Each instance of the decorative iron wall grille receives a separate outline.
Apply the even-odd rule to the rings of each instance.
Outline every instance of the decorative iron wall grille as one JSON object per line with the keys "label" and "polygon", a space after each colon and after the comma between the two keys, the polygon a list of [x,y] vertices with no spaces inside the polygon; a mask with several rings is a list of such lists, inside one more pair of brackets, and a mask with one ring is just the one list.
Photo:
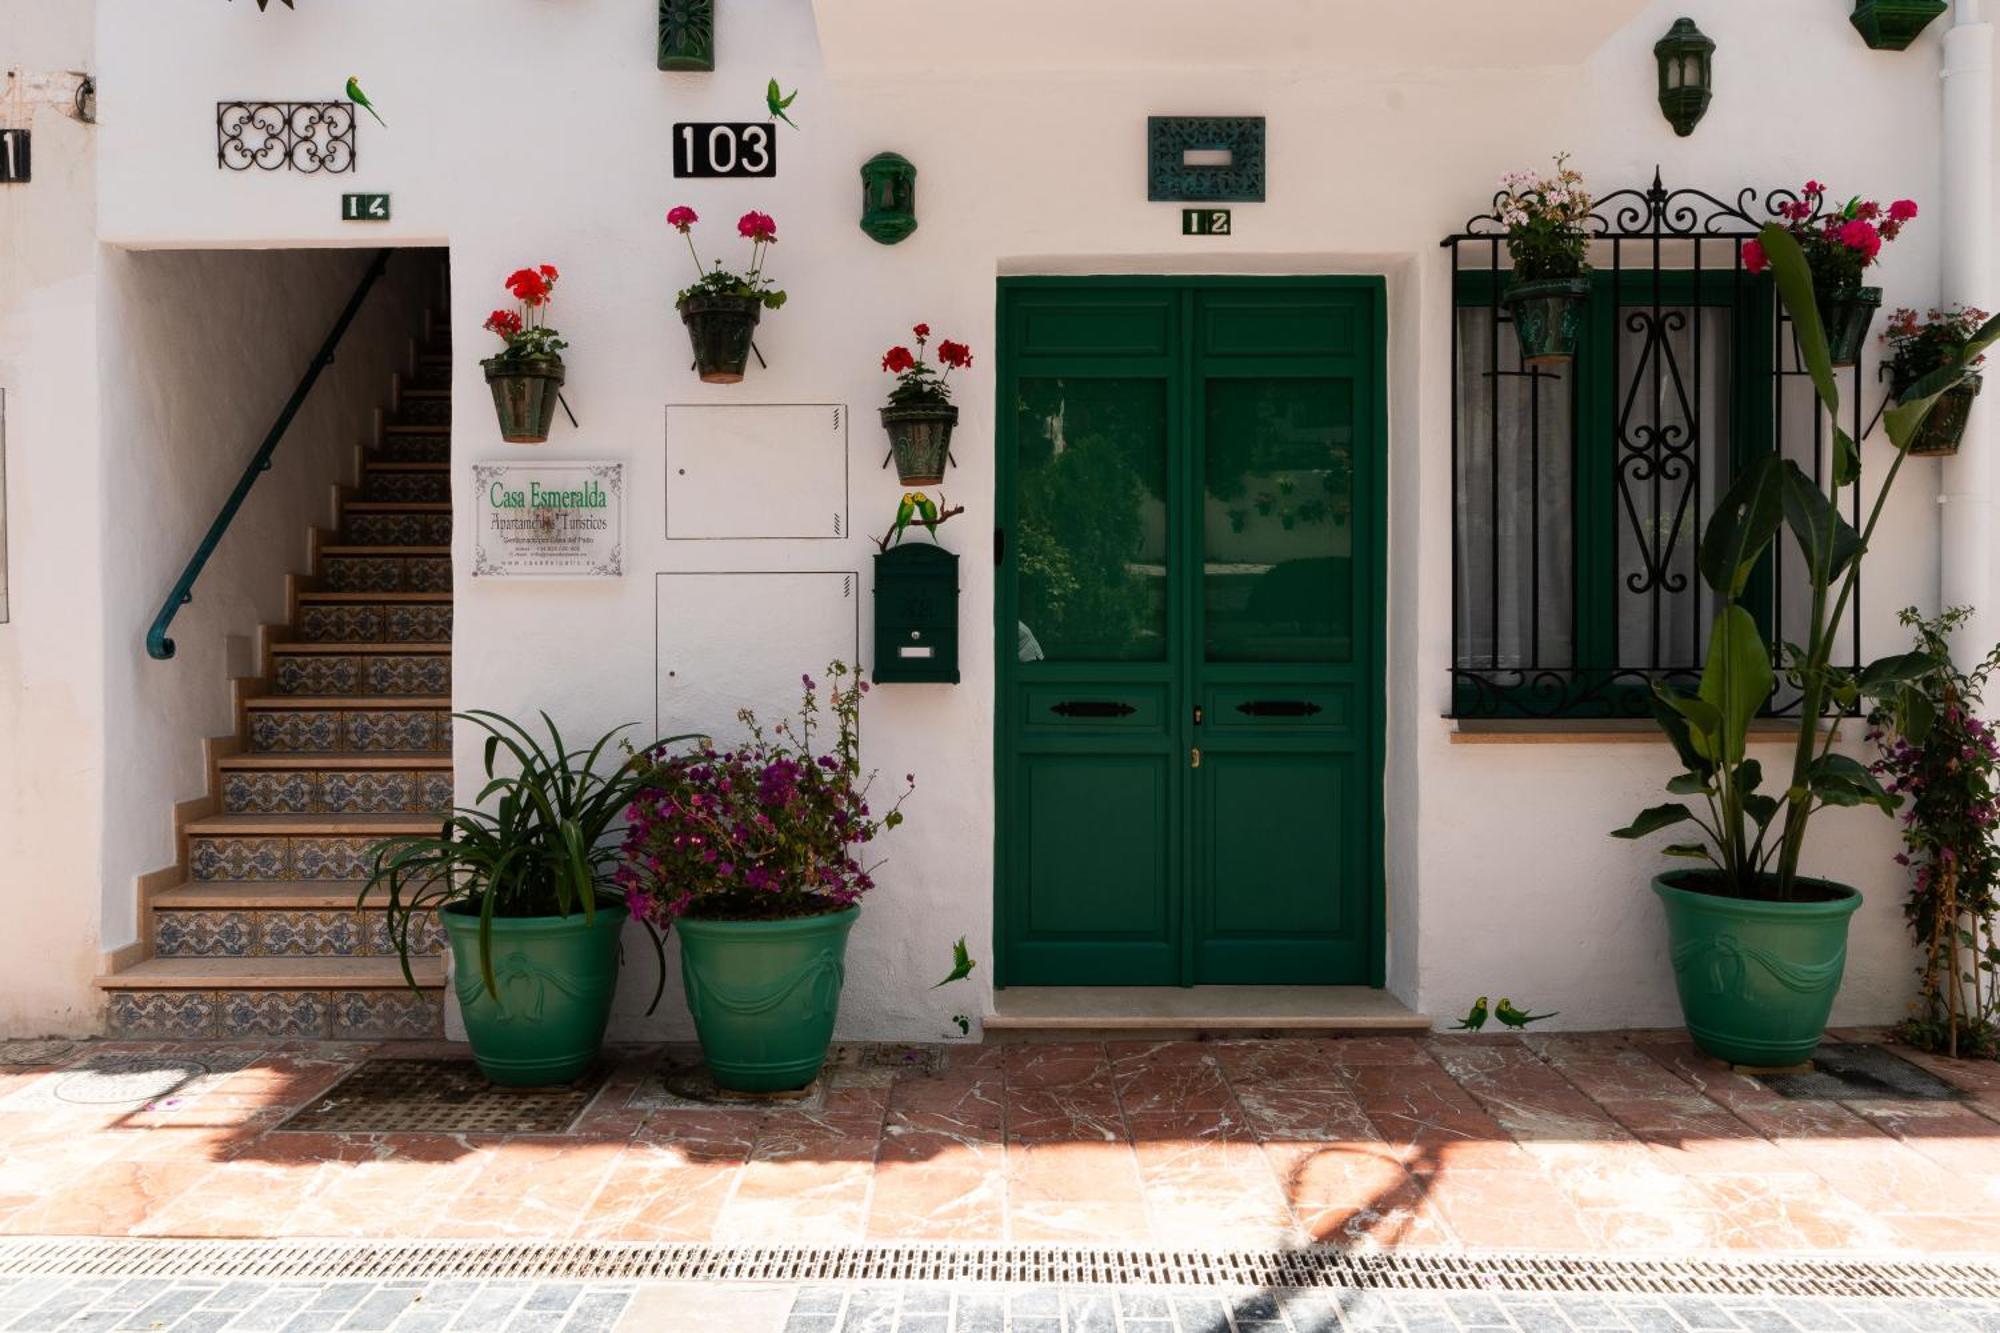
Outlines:
{"label": "decorative iron wall grille", "polygon": [[[1442,242],[1452,257],[1453,622],[1452,715],[1480,717],[1644,716],[1655,679],[1694,687],[1716,607],[1693,562],[1706,517],[1738,468],[1775,449],[1822,481],[1830,465],[1831,437],[1769,277],[1745,272],[1740,250],[1795,194],[1745,188],[1732,203],[1697,189],[1667,189],[1657,172],[1650,188],[1620,190],[1599,200],[1592,216],[1590,319],[1574,362],[1552,370],[1523,367],[1503,297],[1511,271],[1497,206]],[[1782,533],[1744,597],[1772,644],[1803,640],[1808,601],[1801,589],[1802,563]],[[1853,438],[1864,436],[1858,366],[1846,378],[1843,406]],[[1798,693],[1780,675],[1767,711],[1796,710]],[[1851,652],[1859,656],[1859,600],[1850,613]],[[1857,527],[1861,493],[1849,492]]]}
{"label": "decorative iron wall grille", "polygon": [[307,102],[236,101],[217,103],[216,118],[219,168],[237,171],[259,169],[267,171],[290,170],[312,173],[339,174],[351,172],[357,163],[355,105],[347,101]]}

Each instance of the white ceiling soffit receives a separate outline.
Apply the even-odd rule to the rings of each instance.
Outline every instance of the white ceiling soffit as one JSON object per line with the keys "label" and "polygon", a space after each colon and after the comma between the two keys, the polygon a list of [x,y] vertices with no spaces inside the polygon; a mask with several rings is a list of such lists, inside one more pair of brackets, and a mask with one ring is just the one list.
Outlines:
{"label": "white ceiling soffit", "polygon": [[1646,0],[813,0],[823,55],[834,75],[872,71],[898,72],[1231,67],[1318,69],[1559,66],[1579,64],[1646,7]]}

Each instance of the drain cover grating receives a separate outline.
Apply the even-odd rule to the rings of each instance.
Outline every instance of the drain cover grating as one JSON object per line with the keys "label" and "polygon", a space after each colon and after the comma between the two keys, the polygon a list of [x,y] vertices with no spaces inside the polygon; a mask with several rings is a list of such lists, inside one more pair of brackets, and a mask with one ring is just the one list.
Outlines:
{"label": "drain cover grating", "polygon": [[2000,1267],[1990,1262],[1880,1261],[1841,1257],[1644,1259],[1573,1255],[1401,1250],[1149,1251],[1064,1247],[911,1245],[811,1248],[713,1248],[696,1244],[373,1241],[212,1241],[0,1238],[0,1276],[42,1275],[290,1280],[413,1281],[435,1278],[784,1283],[959,1283],[1279,1289],[1454,1291],[1913,1299],[2000,1299]]}
{"label": "drain cover grating", "polygon": [[278,1128],[280,1132],[320,1132],[551,1134],[564,1132],[575,1122],[604,1081],[601,1069],[572,1084],[543,1088],[508,1088],[492,1085],[470,1060],[383,1058],[368,1060],[312,1104],[298,1111]]}
{"label": "drain cover grating", "polygon": [[1809,1072],[1758,1075],[1760,1081],[1784,1098],[1803,1100],[1955,1100],[1967,1094],[1880,1045],[1864,1043],[1827,1043],[1816,1051]]}
{"label": "drain cover grating", "polygon": [[44,1066],[58,1063],[75,1049],[76,1043],[62,1039],[40,1039],[19,1038],[0,1040],[0,1067]]}

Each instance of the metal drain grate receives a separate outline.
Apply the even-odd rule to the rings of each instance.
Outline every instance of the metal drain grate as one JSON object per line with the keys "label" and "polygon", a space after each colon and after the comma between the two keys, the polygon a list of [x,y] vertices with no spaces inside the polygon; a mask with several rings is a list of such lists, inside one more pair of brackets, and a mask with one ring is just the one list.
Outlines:
{"label": "metal drain grate", "polygon": [[1919,1066],[1900,1057],[1883,1045],[1864,1043],[1825,1043],[1815,1052],[1810,1071],[1759,1075],[1759,1081],[1784,1098],[1801,1100],[1959,1100],[1969,1095]]}
{"label": "metal drain grate", "polygon": [[207,1241],[8,1238],[0,1241],[0,1276],[42,1275],[294,1280],[420,1281],[440,1278],[795,1283],[938,1283],[1505,1292],[1907,1299],[2000,1299],[2000,1265],[1981,1261],[1884,1261],[1834,1257],[1758,1258],[1622,1258],[1575,1255],[1324,1249],[1220,1252],[925,1245],[822,1248],[717,1248],[693,1244],[362,1241]]}
{"label": "metal drain grate", "polygon": [[602,1068],[572,1084],[541,1088],[496,1088],[470,1060],[385,1058],[366,1061],[330,1090],[279,1125],[279,1132],[318,1132],[553,1134],[568,1130],[596,1094],[605,1077]]}

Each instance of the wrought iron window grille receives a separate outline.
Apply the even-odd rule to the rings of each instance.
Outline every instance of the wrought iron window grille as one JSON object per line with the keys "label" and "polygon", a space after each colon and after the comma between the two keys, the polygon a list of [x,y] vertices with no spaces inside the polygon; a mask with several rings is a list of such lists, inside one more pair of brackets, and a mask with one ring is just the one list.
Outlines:
{"label": "wrought iron window grille", "polygon": [[355,105],[348,101],[296,102],[244,100],[217,102],[216,117],[219,168],[235,171],[258,169],[266,171],[291,170],[309,173],[340,174],[354,171],[357,161]]}
{"label": "wrought iron window grille", "polygon": [[[1716,607],[1693,562],[1706,518],[1737,467],[1775,449],[1823,482],[1832,440],[1770,279],[1745,271],[1740,249],[1799,196],[1787,190],[1743,189],[1732,202],[1695,188],[1668,189],[1657,171],[1650,187],[1621,189],[1598,200],[1590,222],[1593,291],[1588,331],[1572,364],[1552,370],[1523,367],[1503,298],[1511,268],[1498,204],[1443,241],[1452,262],[1453,619],[1450,715],[1460,717],[1648,716],[1653,681],[1695,687]],[[1781,669],[1766,712],[1794,712],[1800,700],[1782,670],[1783,643],[1804,638],[1800,559],[1782,537],[1760,567],[1743,599],[1765,630]],[[1843,407],[1853,439],[1864,439],[1861,368],[1847,373]],[[1853,660],[1860,659],[1859,599],[1849,625]],[[1859,526],[1861,487],[1848,497]]]}

